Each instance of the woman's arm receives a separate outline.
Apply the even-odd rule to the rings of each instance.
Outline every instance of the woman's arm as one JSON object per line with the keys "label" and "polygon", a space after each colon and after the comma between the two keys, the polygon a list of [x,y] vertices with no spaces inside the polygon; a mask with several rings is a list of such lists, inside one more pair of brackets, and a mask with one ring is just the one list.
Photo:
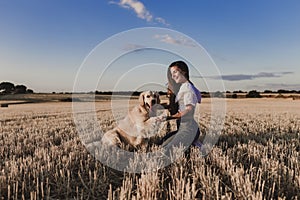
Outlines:
{"label": "woman's arm", "polygon": [[186,104],[186,109],[180,112],[178,112],[175,114],[168,117],[167,116],[167,120],[176,119],[182,118],[184,116],[192,110],[193,110],[193,105],[189,104],[187,106]]}

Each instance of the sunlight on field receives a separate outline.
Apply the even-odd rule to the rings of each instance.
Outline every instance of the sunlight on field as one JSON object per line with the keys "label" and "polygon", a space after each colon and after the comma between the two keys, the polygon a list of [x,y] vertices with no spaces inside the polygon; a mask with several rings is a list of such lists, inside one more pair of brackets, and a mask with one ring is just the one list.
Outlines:
{"label": "sunlight on field", "polygon": [[[72,103],[68,102],[60,103],[43,103],[10,105],[6,108],[0,108],[0,199],[7,199],[103,199],[107,198],[114,199],[274,199],[280,198],[293,199],[300,198],[300,101],[288,99],[266,99],[233,99],[227,100],[227,113],[223,130],[218,142],[211,152],[205,157],[201,157],[199,150],[193,147],[189,158],[184,157],[171,165],[152,173],[131,174],[120,172],[105,166],[95,159],[89,154],[79,138],[73,120]],[[98,119],[106,131],[114,127],[116,123],[111,110],[109,101],[96,102],[96,111]],[[209,99],[204,99],[202,104],[198,106],[196,115],[202,133],[200,139],[204,137],[210,125],[210,117],[211,105]],[[120,107],[118,117],[126,115],[126,110]],[[137,100],[130,102],[130,107],[136,104]]]}

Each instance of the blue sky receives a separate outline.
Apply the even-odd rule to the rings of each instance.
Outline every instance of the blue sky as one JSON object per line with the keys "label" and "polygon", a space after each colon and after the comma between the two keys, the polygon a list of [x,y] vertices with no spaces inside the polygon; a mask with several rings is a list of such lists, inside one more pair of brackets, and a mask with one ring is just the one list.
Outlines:
{"label": "blue sky", "polygon": [[[189,37],[201,45],[211,57],[217,66],[221,74],[207,74],[200,65],[200,75],[194,74],[192,79],[201,90],[208,90],[204,83],[222,78],[226,90],[247,90],[256,89],[262,91],[266,89],[276,90],[281,89],[291,89],[300,90],[300,2],[296,0],[236,0],[227,1],[223,0],[177,1],[164,0],[140,1],[135,0],[111,1],[95,0],[81,1],[59,0],[0,0],[0,81],[10,81],[16,84],[24,84],[37,92],[72,91],[78,70],[90,53],[94,49],[102,42],[119,33],[133,29],[147,27],[157,27],[177,31]],[[116,78],[105,77],[100,81],[98,89],[108,90],[116,87],[116,81],[123,86],[116,89],[130,90],[136,88],[142,88],[143,81],[154,82],[162,85],[166,82],[165,69],[171,61],[180,58],[168,52],[154,51],[149,50],[141,52],[134,51],[120,58],[125,60],[127,68],[123,66],[120,61],[113,62],[112,68],[119,69],[124,73],[137,69],[136,82],[120,73]],[[185,44],[179,39],[165,34],[163,39],[160,34],[161,42],[174,43],[178,49]],[[127,43],[123,41],[123,47],[113,44],[111,48],[123,48],[144,47],[137,43]],[[90,77],[86,75],[80,79],[82,85],[89,82]],[[100,60],[110,57],[107,52],[97,56]],[[100,77],[101,70],[94,72],[94,67],[90,73],[95,73]],[[155,61],[156,70],[148,70]],[[147,80],[141,75],[147,70]],[[112,70],[107,76],[115,75]],[[91,87],[82,87],[82,91]],[[117,51],[111,51],[112,55]]]}

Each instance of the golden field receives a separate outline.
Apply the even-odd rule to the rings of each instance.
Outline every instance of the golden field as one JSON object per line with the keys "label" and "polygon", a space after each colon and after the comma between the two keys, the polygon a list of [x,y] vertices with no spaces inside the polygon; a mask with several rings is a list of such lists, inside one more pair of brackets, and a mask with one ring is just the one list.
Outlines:
{"label": "golden field", "polygon": [[[193,148],[189,157],[183,157],[165,168],[149,173],[128,173],[115,170],[104,165],[95,159],[86,149],[79,137],[73,120],[72,103],[68,102],[21,104],[10,105],[6,108],[0,108],[0,199],[300,199],[300,100],[263,98],[261,99],[227,99],[227,109],[224,127],[217,143],[209,154],[203,157],[197,148]],[[204,138],[210,122],[211,103],[209,99],[203,99],[203,103],[198,106],[196,114],[202,134],[200,138]],[[115,124],[110,107],[110,101],[98,101],[96,107],[98,120],[105,125],[104,131],[111,129]]]}

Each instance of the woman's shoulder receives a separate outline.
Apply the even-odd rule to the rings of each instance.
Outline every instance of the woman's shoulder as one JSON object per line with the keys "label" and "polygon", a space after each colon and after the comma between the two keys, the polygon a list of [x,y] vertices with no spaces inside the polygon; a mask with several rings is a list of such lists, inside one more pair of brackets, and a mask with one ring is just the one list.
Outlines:
{"label": "woman's shoulder", "polygon": [[197,99],[197,102],[200,103],[201,103],[201,93],[192,83],[186,82],[188,83],[184,83],[182,86],[182,88],[180,88],[182,93],[185,94],[194,94],[196,99]]}
{"label": "woman's shoulder", "polygon": [[183,83],[181,87],[182,91],[193,91],[193,85],[191,83],[187,82],[185,83]]}

